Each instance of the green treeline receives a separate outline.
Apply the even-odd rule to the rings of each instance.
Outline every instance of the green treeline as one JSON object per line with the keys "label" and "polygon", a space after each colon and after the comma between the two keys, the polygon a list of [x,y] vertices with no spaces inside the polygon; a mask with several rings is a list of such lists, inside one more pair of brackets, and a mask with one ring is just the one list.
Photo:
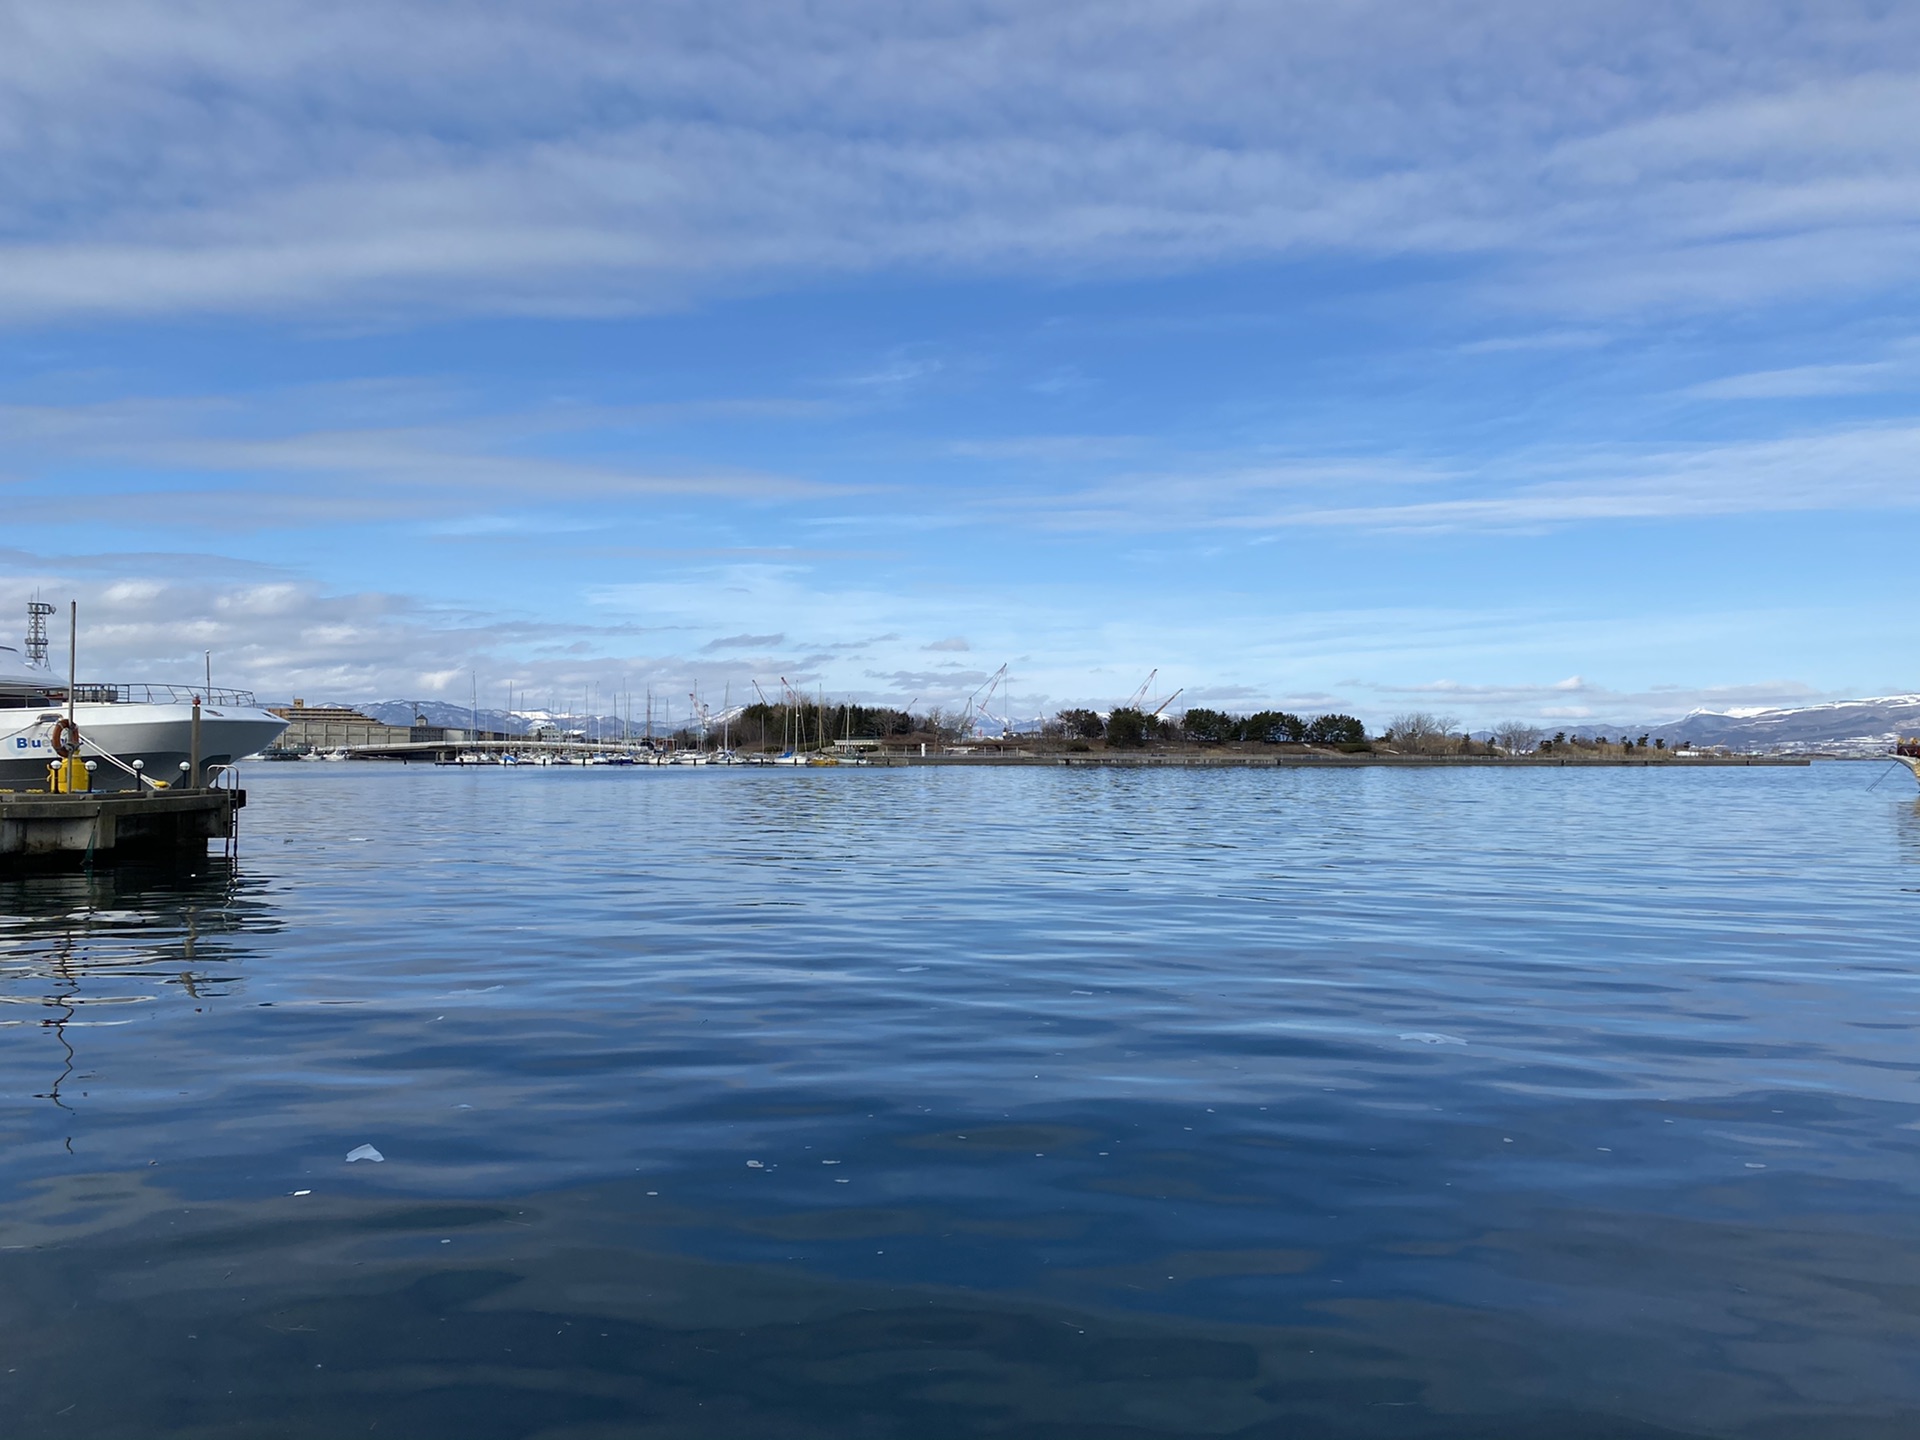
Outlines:
{"label": "green treeline", "polygon": [[1080,709],[1060,711],[1048,729],[1054,738],[1089,741],[1102,739],[1113,748],[1138,748],[1151,743],[1189,742],[1203,744],[1243,742],[1308,744],[1333,747],[1366,745],[1365,725],[1351,715],[1327,714],[1308,720],[1285,711],[1262,711],[1245,717],[1205,708],[1192,708],[1176,719],[1166,719],[1123,706],[1103,718],[1095,711]]}
{"label": "green treeline", "polygon": [[1187,738],[1206,745],[1234,742],[1303,743],[1321,746],[1364,745],[1368,740],[1364,725],[1354,717],[1341,714],[1324,714],[1309,721],[1285,711],[1263,711],[1244,717],[1205,708],[1188,709],[1180,723]]}
{"label": "green treeline", "polygon": [[[1367,744],[1366,727],[1354,717],[1330,713],[1310,719],[1274,709],[1244,716],[1198,707],[1172,719],[1150,714],[1136,708],[1120,707],[1105,715],[1088,709],[1061,710],[1034,738],[1068,743],[1103,742],[1110,748],[1140,748],[1152,744],[1194,743],[1208,745],[1242,742],[1358,747]],[[842,703],[754,703],[737,712],[725,726],[734,746],[816,750],[841,739],[903,740],[917,735],[943,742],[962,738],[965,716],[935,710],[921,716],[899,709]],[[721,743],[721,727],[715,722],[704,737],[709,745]],[[689,729],[675,736],[683,744],[697,744],[701,738]]]}

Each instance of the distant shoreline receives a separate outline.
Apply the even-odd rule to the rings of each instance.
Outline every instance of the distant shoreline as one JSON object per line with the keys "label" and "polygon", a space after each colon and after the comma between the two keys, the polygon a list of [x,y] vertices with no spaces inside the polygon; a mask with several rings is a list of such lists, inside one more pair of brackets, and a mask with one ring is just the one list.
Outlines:
{"label": "distant shoreline", "polygon": [[[1179,768],[1200,769],[1497,768],[1501,769],[1602,768],[1681,769],[1698,768],[1807,767],[1817,760],[1841,760],[1849,757],[1793,755],[1661,756],[1642,759],[1619,756],[1563,754],[1510,756],[1466,755],[1404,755],[1378,752],[1344,753],[1315,751],[1268,754],[1098,751],[1087,753],[912,754],[886,753],[854,757],[821,752],[810,763],[773,766],[756,759],[738,759],[724,768],[810,769],[931,767],[936,768],[1059,767],[1121,769]],[[422,754],[413,756],[352,757],[350,763],[375,767],[407,768],[418,764],[444,768],[545,768],[528,764],[512,767],[453,765]]]}

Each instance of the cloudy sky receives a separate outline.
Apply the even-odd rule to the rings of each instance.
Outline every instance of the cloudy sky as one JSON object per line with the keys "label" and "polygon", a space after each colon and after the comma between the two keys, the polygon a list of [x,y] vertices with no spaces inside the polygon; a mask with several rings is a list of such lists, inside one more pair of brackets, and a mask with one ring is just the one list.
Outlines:
{"label": "cloudy sky", "polygon": [[187,678],[212,648],[217,680],[311,700],[521,694],[736,692],[778,677],[872,700],[949,702],[1005,661],[1021,713],[1123,698],[1154,670],[1186,703],[1534,718],[1657,718],[1693,707],[1920,690],[1913,581],[1920,517],[1920,7],[1896,4],[1059,0],[1052,3],[252,4],[0,5],[0,616],[35,594],[82,603],[84,669],[103,678]]}

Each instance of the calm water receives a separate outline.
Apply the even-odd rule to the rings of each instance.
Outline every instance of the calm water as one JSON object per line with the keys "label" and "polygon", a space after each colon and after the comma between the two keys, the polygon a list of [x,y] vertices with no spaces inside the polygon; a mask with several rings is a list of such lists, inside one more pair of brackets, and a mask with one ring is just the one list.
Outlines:
{"label": "calm water", "polygon": [[1318,1437],[1911,1436],[1920,1432],[1920,817],[1911,779],[1873,767],[1661,772],[463,771],[310,765],[251,767],[240,864],[191,877],[42,878],[0,885],[0,1422],[7,1436]]}

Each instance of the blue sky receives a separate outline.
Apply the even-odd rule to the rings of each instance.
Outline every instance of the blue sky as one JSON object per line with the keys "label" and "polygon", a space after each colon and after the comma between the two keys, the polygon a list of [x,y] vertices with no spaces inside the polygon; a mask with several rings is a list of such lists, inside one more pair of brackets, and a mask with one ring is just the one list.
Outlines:
{"label": "blue sky", "polygon": [[1123,698],[1153,669],[1197,704],[1595,721],[1920,688],[1911,579],[1920,528],[1920,9],[1886,4],[1132,4],[176,7],[0,5],[0,577],[6,615],[33,593],[82,601],[89,672],[136,678],[195,674],[204,648],[228,682],[312,700],[485,696],[745,689],[778,676],[875,701],[951,703],[1006,661],[1022,713]]}

